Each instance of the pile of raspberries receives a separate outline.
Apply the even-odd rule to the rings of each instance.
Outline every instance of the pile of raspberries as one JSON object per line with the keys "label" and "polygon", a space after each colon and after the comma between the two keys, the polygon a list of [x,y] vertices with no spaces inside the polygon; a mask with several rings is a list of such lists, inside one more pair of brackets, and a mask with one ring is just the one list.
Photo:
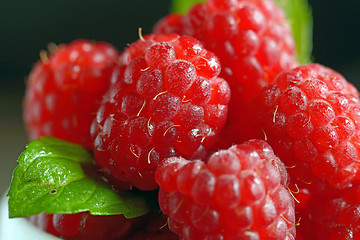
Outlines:
{"label": "pile of raspberries", "polygon": [[171,14],[159,21],[151,34],[142,36],[120,53],[108,43],[80,40],[58,46],[47,54],[42,54],[29,76],[24,103],[24,121],[30,139],[52,136],[83,145],[93,152],[97,168],[114,188],[121,191],[136,188],[143,191],[158,190],[158,200],[161,211],[129,220],[121,216],[92,216],[88,213],[41,215],[32,216],[30,220],[40,228],[64,239],[135,239],[231,240],[360,239],[360,106],[358,90],[340,74],[320,64],[297,65],[293,36],[282,11],[272,0],[208,0],[202,4],[195,4],[186,15]]}

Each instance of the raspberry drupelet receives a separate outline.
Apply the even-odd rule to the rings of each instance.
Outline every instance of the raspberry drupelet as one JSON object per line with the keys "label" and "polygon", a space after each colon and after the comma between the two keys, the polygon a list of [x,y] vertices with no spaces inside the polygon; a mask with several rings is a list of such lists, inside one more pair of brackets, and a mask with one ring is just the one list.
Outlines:
{"label": "raspberry drupelet", "polygon": [[103,100],[91,129],[91,133],[94,139],[94,151],[96,161],[106,175],[112,175],[127,187],[134,186],[142,190],[152,190],[158,187],[154,179],[154,172],[157,165],[167,157],[176,156],[184,156],[191,159],[205,157],[208,149],[215,141],[220,130],[226,121],[227,111],[227,106],[230,96],[230,90],[226,81],[218,76],[221,69],[218,59],[214,54],[204,49],[200,42],[191,37],[174,34],[154,35],[141,36],[137,42],[130,45],[120,56],[120,66],[116,71],[111,85]]}
{"label": "raspberry drupelet", "polygon": [[249,128],[246,113],[249,109],[248,105],[254,98],[258,96],[263,86],[273,81],[276,75],[285,70],[289,70],[297,66],[293,36],[281,8],[272,0],[208,0],[201,4],[195,4],[186,15],[170,14],[158,23],[154,28],[154,33],[168,33],[173,32],[193,36],[203,43],[204,47],[215,53],[220,59],[222,66],[220,76],[227,80],[230,86],[232,95],[229,105],[228,123],[223,132],[219,143],[221,147],[227,148],[234,143],[239,143],[249,139],[253,130]]}
{"label": "raspberry drupelet", "polygon": [[159,204],[164,214],[169,215],[169,228],[179,235],[180,239],[188,240],[223,239],[258,239],[279,240],[284,239],[288,240],[295,239],[295,218],[294,201],[286,187],[287,177],[285,167],[272,151],[270,146],[261,140],[253,140],[240,145],[235,145],[226,150],[222,150],[211,155],[206,163],[198,160],[188,161],[181,157],[172,157],[159,164],[156,170],[155,177],[160,187],[159,194]]}
{"label": "raspberry drupelet", "polygon": [[55,48],[53,52],[48,56],[42,53],[42,59],[36,63],[29,76],[23,106],[23,113],[25,126],[30,139],[37,139],[43,136],[53,136],[79,144],[83,145],[90,149],[92,148],[92,141],[90,135],[90,127],[92,122],[95,117],[103,95],[108,88],[113,70],[118,57],[118,53],[116,49],[108,43],[102,42],[91,42],[87,40],[76,40],[69,44],[63,44]]}
{"label": "raspberry drupelet", "polygon": [[342,189],[360,177],[358,173],[360,163],[359,159],[360,143],[360,108],[358,92],[354,86],[348,82],[338,73],[328,68],[318,64],[308,64],[280,74],[276,77],[275,81],[264,88],[256,102],[259,121],[259,134],[266,138],[268,143],[273,147],[274,151],[286,165],[290,174],[292,183],[303,193],[307,192],[308,197],[330,193],[335,189]]}

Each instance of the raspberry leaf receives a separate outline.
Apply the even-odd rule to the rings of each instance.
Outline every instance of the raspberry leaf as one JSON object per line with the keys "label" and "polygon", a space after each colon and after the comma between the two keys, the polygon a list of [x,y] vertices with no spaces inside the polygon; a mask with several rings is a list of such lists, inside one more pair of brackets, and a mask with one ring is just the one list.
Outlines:
{"label": "raspberry leaf", "polygon": [[190,8],[195,4],[198,3],[202,3],[206,1],[204,0],[173,0],[172,3],[172,12],[175,13],[179,13],[183,14],[187,13]]}
{"label": "raspberry leaf", "polygon": [[[292,30],[294,37],[296,45],[296,49],[299,63],[304,64],[311,62],[312,42],[312,15],[310,7],[307,0],[275,0],[283,9],[285,13]],[[205,0],[173,0],[172,5],[172,12],[177,13],[185,14],[190,8],[193,4],[201,2],[205,2]]]}
{"label": "raspberry leaf", "polygon": [[288,21],[292,29],[296,45],[296,49],[299,63],[302,64],[311,63],[312,43],[312,32],[313,28],[312,15],[311,9],[307,1],[308,0],[275,0],[283,9],[286,15]]}
{"label": "raspberry leaf", "polygon": [[156,198],[154,193],[140,193],[140,191],[117,192],[113,190],[105,184],[94,170],[92,156],[86,149],[81,146],[50,137],[45,137],[40,140],[33,140],[27,145],[26,149],[20,156],[18,160],[19,165],[16,168],[13,174],[12,181],[8,194],[9,198],[9,218],[25,217],[43,212],[50,214],[55,213],[70,214],[87,211],[94,215],[113,215],[124,214],[126,218],[131,218],[143,215],[156,208]]}

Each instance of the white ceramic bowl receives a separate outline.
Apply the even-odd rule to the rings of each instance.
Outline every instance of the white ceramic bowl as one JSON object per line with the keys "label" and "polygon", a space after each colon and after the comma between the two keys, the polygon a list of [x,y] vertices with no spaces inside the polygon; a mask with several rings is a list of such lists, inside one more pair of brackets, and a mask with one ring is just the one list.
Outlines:
{"label": "white ceramic bowl", "polygon": [[55,237],[40,230],[33,225],[25,219],[21,218],[9,219],[8,216],[8,199],[5,195],[1,198],[0,205],[0,240],[56,240],[60,238]]}

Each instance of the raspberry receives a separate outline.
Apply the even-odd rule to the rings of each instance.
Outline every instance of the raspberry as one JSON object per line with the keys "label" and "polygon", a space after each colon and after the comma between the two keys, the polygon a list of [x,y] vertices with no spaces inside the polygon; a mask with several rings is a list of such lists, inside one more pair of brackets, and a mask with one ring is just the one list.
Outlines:
{"label": "raspberry", "polygon": [[353,186],[345,189],[345,190],[336,192],[332,197],[323,199],[313,204],[309,208],[305,217],[300,221],[299,229],[301,234],[304,239],[327,239],[331,240],[360,239],[360,186],[356,184]]}
{"label": "raspberry", "polygon": [[287,175],[283,165],[279,159],[275,157],[269,145],[259,139],[239,145],[235,145],[226,150],[222,150],[210,156],[206,164],[201,160],[188,161],[181,157],[170,157],[157,167],[155,175],[156,180],[160,187],[159,194],[159,201],[160,207],[165,214],[169,215],[169,228],[179,235],[181,239],[295,239],[295,223],[294,202],[285,186],[281,184],[286,182]]}
{"label": "raspberry", "polygon": [[154,33],[168,33],[173,32],[193,36],[202,42],[205,47],[216,54],[220,59],[223,71],[219,75],[227,80],[230,86],[232,95],[229,105],[228,125],[224,129],[219,146],[228,148],[232,143],[239,143],[249,139],[253,130],[249,128],[245,113],[251,109],[248,105],[260,92],[263,86],[273,81],[276,75],[283,71],[292,69],[296,64],[294,42],[290,28],[286,22],[284,14],[279,6],[272,0],[208,0],[203,4],[194,5],[186,15],[170,14],[158,23],[154,29]]}
{"label": "raspberry", "polygon": [[96,161],[105,171],[110,170],[111,174],[121,182],[125,182],[142,190],[152,190],[158,187],[153,177],[156,166],[166,158],[173,156],[185,156],[191,158],[202,158],[207,154],[207,150],[214,142],[226,119],[228,102],[230,97],[230,91],[226,81],[217,77],[220,71],[220,65],[215,55],[205,50],[195,38],[185,36],[181,37],[175,34],[151,35],[143,37],[131,45],[124,51],[120,57],[121,66],[117,69],[113,82],[105,96],[92,126],[91,132],[94,139],[94,152]]}
{"label": "raspberry", "polygon": [[122,239],[127,239],[142,228],[144,223],[147,221],[148,215],[137,217],[138,218],[126,219],[123,215],[103,216],[97,216],[91,215],[87,212],[82,213],[72,214],[52,214],[48,215],[44,213],[32,216],[29,219],[32,223],[41,229],[58,237],[70,240],[94,240],[107,239],[111,240]]}
{"label": "raspberry", "polygon": [[318,64],[308,64],[280,74],[276,77],[275,82],[264,87],[257,101],[257,109],[259,113],[260,125],[257,129],[262,129],[267,141],[273,148],[275,153],[289,168],[292,183],[301,189],[309,189],[309,196],[323,194],[334,191],[333,188],[342,189],[356,179],[360,163],[359,159],[360,119],[360,109],[358,93],[354,86],[345,80],[339,73]]}
{"label": "raspberry", "polygon": [[29,76],[23,107],[24,122],[30,139],[37,139],[43,136],[53,136],[92,148],[92,141],[90,135],[90,127],[102,98],[109,85],[112,72],[118,57],[117,50],[109,44],[104,42],[99,42],[95,43],[85,40],[78,40],[68,44],[59,46],[49,57],[45,57],[35,65]]}

